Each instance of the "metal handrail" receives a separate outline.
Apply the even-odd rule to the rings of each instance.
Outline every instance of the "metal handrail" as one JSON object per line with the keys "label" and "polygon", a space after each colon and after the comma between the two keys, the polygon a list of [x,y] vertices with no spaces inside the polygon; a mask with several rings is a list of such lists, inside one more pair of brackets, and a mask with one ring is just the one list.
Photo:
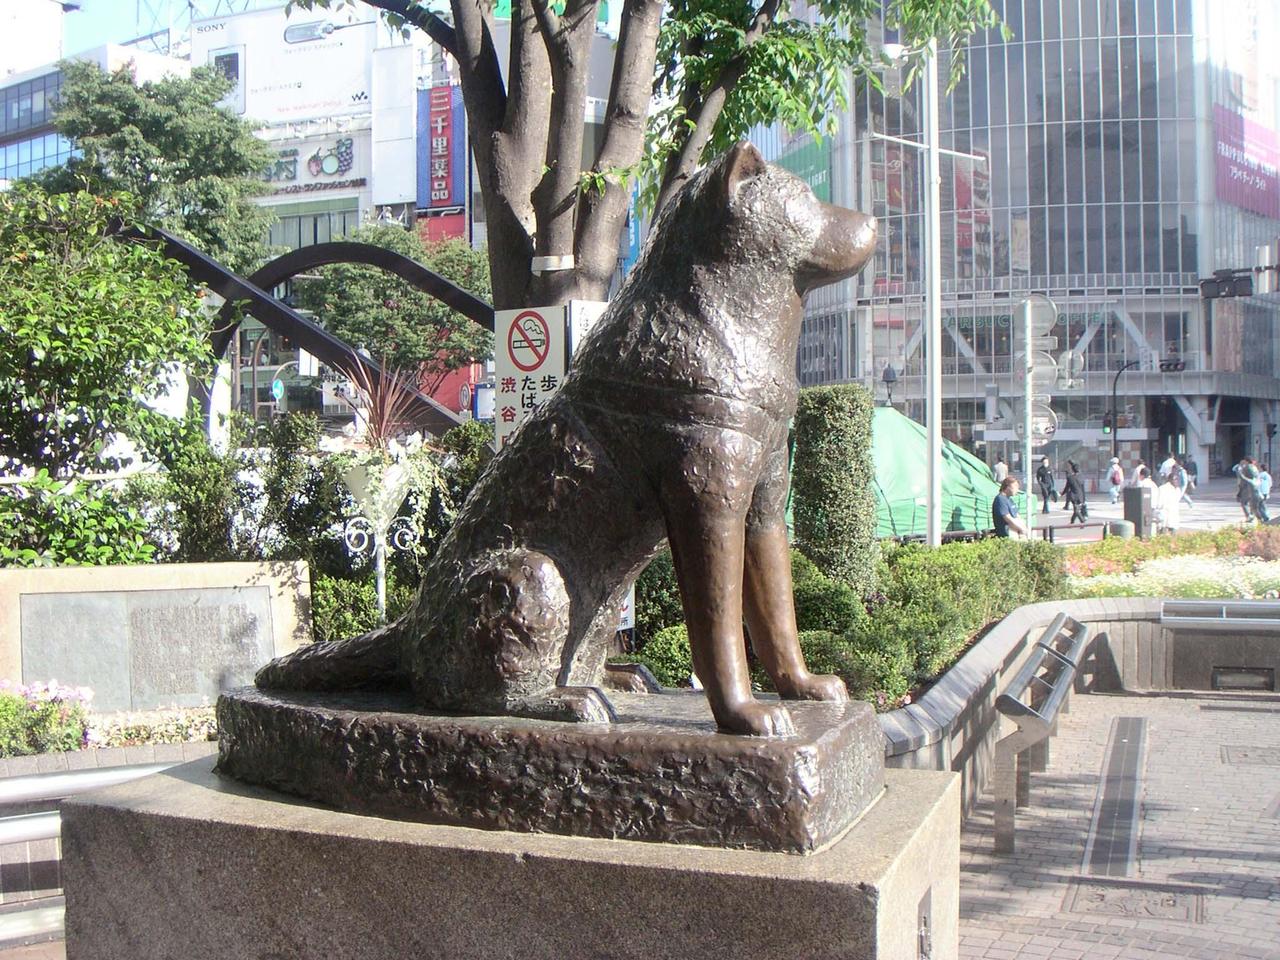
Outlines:
{"label": "metal handrail", "polygon": [[1211,631],[1237,631],[1248,628],[1273,630],[1280,626],[1280,602],[1265,600],[1167,600],[1162,605],[1160,622],[1163,626],[1174,629],[1194,628]]}
{"label": "metal handrail", "polygon": [[[177,763],[159,763],[70,771],[0,779],[0,806],[61,799],[98,789],[142,778],[173,767]],[[60,814],[56,811],[0,817],[0,844],[4,844],[56,838],[60,836]]]}
{"label": "metal handrail", "polygon": [[1013,721],[1018,729],[997,742],[995,753],[995,851],[1001,854],[1014,852],[1014,824],[1016,807],[1027,802],[1031,764],[1030,749],[1036,747],[1038,770],[1048,765],[1047,739],[1055,731],[1058,712],[1064,711],[1087,645],[1089,628],[1060,612],[1043,632],[1016,675],[996,701],[997,712]]}
{"label": "metal handrail", "polygon": [[61,799],[97,789],[126,782],[157,773],[177,765],[176,763],[154,763],[50,773],[0,779],[0,805]]}
{"label": "metal handrail", "polygon": [[[178,765],[174,763],[154,763],[33,775],[0,779],[0,806],[63,799],[98,789],[146,777]],[[0,942],[9,943],[41,936],[57,936],[64,931],[64,909],[61,904],[50,906],[47,900],[28,908],[0,915]],[[58,838],[61,832],[61,815],[57,810],[0,818],[0,845]]]}

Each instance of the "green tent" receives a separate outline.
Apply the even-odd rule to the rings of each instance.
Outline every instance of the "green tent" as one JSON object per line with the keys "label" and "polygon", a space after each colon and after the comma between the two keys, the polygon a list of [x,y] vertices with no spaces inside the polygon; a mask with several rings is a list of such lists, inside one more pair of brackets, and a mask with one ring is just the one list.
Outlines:
{"label": "green tent", "polygon": [[[874,410],[873,421],[872,453],[875,477],[874,489],[877,511],[877,536],[881,538],[923,536],[927,533],[927,437],[925,427],[892,408],[879,407]],[[986,530],[992,527],[991,506],[998,489],[987,464],[954,443],[943,440],[943,531]],[[1019,510],[1025,516],[1026,508],[1025,497],[1020,497]]]}

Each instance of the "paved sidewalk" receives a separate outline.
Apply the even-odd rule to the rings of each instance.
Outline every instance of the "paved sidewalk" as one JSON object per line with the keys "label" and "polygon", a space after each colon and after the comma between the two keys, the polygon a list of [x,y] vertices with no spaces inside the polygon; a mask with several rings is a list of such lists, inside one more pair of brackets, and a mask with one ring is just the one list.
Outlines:
{"label": "paved sidewalk", "polygon": [[[1004,858],[993,855],[991,796],[984,797],[962,833],[960,957],[966,960],[1152,960],[1161,958],[1280,960],[1280,696],[1269,694],[1204,694],[1076,696],[1052,743],[1049,770],[1032,775],[1031,805],[1018,811],[1017,854]],[[1104,877],[1080,874],[1114,721],[1121,717],[1146,719],[1145,762],[1140,762],[1140,805],[1132,863]]]}

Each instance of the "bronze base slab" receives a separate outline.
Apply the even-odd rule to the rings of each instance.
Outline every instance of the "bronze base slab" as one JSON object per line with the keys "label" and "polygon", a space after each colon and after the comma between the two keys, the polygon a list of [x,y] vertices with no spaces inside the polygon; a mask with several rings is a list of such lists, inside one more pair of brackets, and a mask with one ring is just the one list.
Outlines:
{"label": "bronze base slab", "polygon": [[491,829],[811,854],[838,839],[884,789],[883,734],[869,704],[788,703],[798,735],[783,740],[742,737],[718,733],[703,694],[673,691],[647,695],[610,692],[620,720],[611,725],[415,713],[408,695],[381,693],[302,694],[244,688],[219,697],[217,710],[220,733],[218,773],[349,811],[395,819]]}

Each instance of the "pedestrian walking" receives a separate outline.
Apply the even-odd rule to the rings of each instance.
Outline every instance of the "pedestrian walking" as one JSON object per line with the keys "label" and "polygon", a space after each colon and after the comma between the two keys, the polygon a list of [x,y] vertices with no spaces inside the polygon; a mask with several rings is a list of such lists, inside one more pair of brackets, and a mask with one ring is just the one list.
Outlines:
{"label": "pedestrian walking", "polygon": [[1255,511],[1264,523],[1270,523],[1268,501],[1272,485],[1272,478],[1267,465],[1263,464],[1257,466],[1258,474],[1256,487],[1257,499],[1255,506]]}
{"label": "pedestrian walking", "polygon": [[1144,459],[1139,458],[1131,474],[1130,485],[1135,487],[1139,485],[1142,479],[1142,471],[1147,470]]}
{"label": "pedestrian walking", "polygon": [[1256,519],[1254,509],[1254,504],[1257,499],[1257,471],[1251,464],[1251,458],[1243,457],[1237,464],[1232,467],[1232,472],[1237,478],[1235,497],[1242,510],[1246,522],[1251,522]]}
{"label": "pedestrian walking", "polygon": [[1064,484],[1064,503],[1071,503],[1072,513],[1069,523],[1079,522],[1083,524],[1088,520],[1088,509],[1084,487],[1080,477],[1077,465],[1069,459]]}
{"label": "pedestrian walking", "polygon": [[1175,468],[1171,473],[1170,478],[1167,482],[1159,486],[1156,496],[1156,511],[1158,530],[1162,532],[1175,533],[1180,526],[1180,513],[1184,490],[1179,480],[1179,471]]}
{"label": "pedestrian walking", "polygon": [[1110,489],[1110,501],[1113,505],[1117,503],[1124,483],[1124,472],[1118,457],[1112,457],[1111,459],[1107,477]]}
{"label": "pedestrian walking", "polygon": [[1191,477],[1186,467],[1182,461],[1179,461],[1175,467],[1171,479],[1177,486],[1180,492],[1180,503],[1185,502],[1189,508],[1193,508],[1194,504],[1189,494],[1192,483]]}
{"label": "pedestrian walking", "polygon": [[1002,484],[1009,474],[1009,468],[1004,459],[1003,456],[999,456],[992,468],[992,472],[993,478],[997,484]]}
{"label": "pedestrian walking", "polygon": [[1171,476],[1177,462],[1174,455],[1171,451],[1165,460],[1159,465],[1159,477],[1161,482],[1168,480]]}
{"label": "pedestrian walking", "polygon": [[1058,498],[1057,492],[1047,456],[1043,456],[1035,474],[1036,481],[1040,491],[1042,502],[1042,513],[1050,513],[1049,501],[1051,500],[1056,503]]}

